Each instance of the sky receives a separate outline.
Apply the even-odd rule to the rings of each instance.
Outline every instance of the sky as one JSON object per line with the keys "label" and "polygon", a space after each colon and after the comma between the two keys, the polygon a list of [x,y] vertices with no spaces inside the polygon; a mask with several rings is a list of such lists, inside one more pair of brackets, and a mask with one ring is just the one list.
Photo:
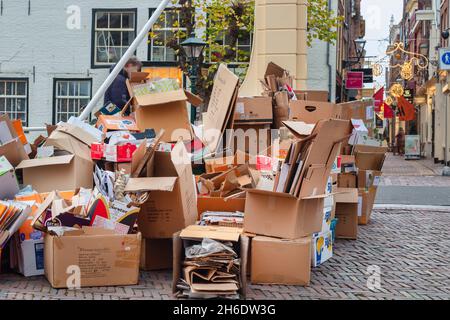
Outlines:
{"label": "sky", "polygon": [[[403,8],[403,0],[361,0],[361,7],[362,15],[366,22],[366,33],[365,38],[367,42],[366,47],[366,56],[377,56],[381,58],[385,57],[385,53],[388,42],[383,40],[387,40],[389,36],[389,27],[392,14],[394,17],[394,23],[396,24],[401,20]],[[378,88],[384,84],[385,80],[384,74],[376,79],[375,87]]]}

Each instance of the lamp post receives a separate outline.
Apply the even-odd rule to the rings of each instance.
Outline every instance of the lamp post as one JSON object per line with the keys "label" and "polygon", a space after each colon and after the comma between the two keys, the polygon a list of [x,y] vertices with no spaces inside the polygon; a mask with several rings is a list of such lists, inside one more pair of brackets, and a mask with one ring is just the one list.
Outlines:
{"label": "lamp post", "polygon": [[364,57],[366,42],[367,41],[362,38],[358,38],[358,39],[353,40],[355,49],[356,57],[352,57],[348,58],[351,60],[344,61],[344,68],[348,68],[356,64],[360,63],[361,59]]}
{"label": "lamp post", "polygon": [[[193,94],[197,94],[197,86],[198,76],[200,65],[200,58],[207,44],[200,39],[194,37],[190,37],[180,44],[183,49],[185,55],[187,59],[188,65],[188,75],[190,82],[191,91]],[[194,123],[196,116],[196,107],[191,105],[191,123]]]}

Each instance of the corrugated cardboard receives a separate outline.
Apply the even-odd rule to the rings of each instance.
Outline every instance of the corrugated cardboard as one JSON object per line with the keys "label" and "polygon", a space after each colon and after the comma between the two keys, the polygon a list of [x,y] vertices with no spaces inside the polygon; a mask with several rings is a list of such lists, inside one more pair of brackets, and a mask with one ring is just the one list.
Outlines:
{"label": "corrugated cardboard", "polygon": [[324,102],[328,102],[329,96],[329,95],[328,91],[312,90],[294,90],[295,93],[298,99],[301,100],[315,101]]}
{"label": "corrugated cardboard", "polygon": [[317,267],[332,258],[333,254],[333,248],[332,231],[328,230],[317,234],[314,234],[312,238],[311,255],[311,261],[312,267]]}
{"label": "corrugated cardboard", "polygon": [[272,97],[252,97],[250,98],[238,98],[236,104],[234,116],[234,120],[235,124],[271,124],[273,120],[272,103]]}
{"label": "corrugated cardboard", "polygon": [[139,275],[139,261],[141,245],[141,234],[121,235],[114,234],[108,230],[91,228],[87,228],[74,232],[67,232],[63,237],[58,237],[47,234],[45,237],[45,253],[44,257],[45,263],[45,275],[53,288],[66,288],[73,283],[74,276],[71,267],[76,266],[80,268],[81,274],[81,287],[105,286],[134,285],[138,283]]}
{"label": "corrugated cardboard", "polygon": [[361,225],[367,225],[370,221],[371,216],[374,205],[375,200],[377,191],[377,187],[372,187],[367,190],[368,189],[360,189],[359,192],[359,196],[358,219],[358,224]]}
{"label": "corrugated cardboard", "polygon": [[373,187],[377,188],[380,183],[381,179],[382,173],[381,171],[371,170],[358,170],[357,181],[358,181],[357,186],[357,188],[367,190],[372,187]]}
{"label": "corrugated cardboard", "polygon": [[337,175],[337,186],[340,188],[357,188],[357,177],[355,173],[341,173]]}
{"label": "corrugated cardboard", "polygon": [[[191,239],[200,240],[204,238],[209,238],[215,240],[229,241],[238,242],[238,251],[240,255],[241,262],[240,279],[240,295],[244,298],[246,297],[247,287],[247,265],[249,245],[249,238],[241,234],[243,229],[220,227],[210,227],[190,226],[188,231],[184,234]],[[177,292],[176,285],[182,274],[182,264],[185,258],[184,247],[184,242],[180,232],[178,232],[173,235],[173,278],[172,287],[173,293]]]}
{"label": "corrugated cardboard", "polygon": [[0,156],[5,156],[14,168],[23,160],[29,159],[29,158],[20,139],[17,134],[12,123],[7,114],[0,114]]}
{"label": "corrugated cardboard", "polygon": [[202,213],[209,211],[224,212],[237,212],[235,211],[244,212],[245,210],[245,204],[246,198],[232,198],[228,199],[220,197],[198,196],[197,200],[198,218],[199,219]]}
{"label": "corrugated cardboard", "polygon": [[232,150],[241,151],[253,156],[259,155],[266,150],[271,147],[271,133],[270,124],[245,124],[240,122],[234,124],[234,130],[235,137],[232,143]]}
{"label": "corrugated cardboard", "polygon": [[148,201],[141,206],[141,210],[138,219],[138,226],[144,238],[169,238],[176,232],[196,222],[197,217],[196,196],[191,166],[190,161],[183,143],[178,142],[171,153],[165,152],[155,152],[154,173],[155,177],[130,179],[125,190],[130,192],[141,191],[150,191]]}
{"label": "corrugated cardboard", "polygon": [[211,153],[215,153],[218,149],[220,140],[221,140],[226,129],[232,129],[233,125],[234,115],[239,83],[239,78],[223,64],[221,64],[216,74],[207,112],[203,114],[203,134],[202,141]]}
{"label": "corrugated cardboard", "polygon": [[99,130],[105,133],[109,131],[118,131],[122,130],[129,131],[139,131],[139,129],[134,118],[129,116],[115,115],[108,115],[100,114],[97,121],[96,126]]}
{"label": "corrugated cardboard", "polygon": [[326,102],[314,101],[294,100],[290,102],[290,114],[289,119],[296,121],[302,121],[310,124],[314,124],[321,120],[327,119],[340,118],[339,111],[335,104]]}
{"label": "corrugated cardboard", "polygon": [[93,179],[92,175],[93,169],[93,162],[70,153],[70,155],[59,156],[47,158],[24,160],[16,167],[23,170],[23,181],[25,185],[32,185],[34,190],[41,192],[50,192],[54,190],[74,190],[81,187],[91,189],[93,185]]}
{"label": "corrugated cardboard", "polygon": [[385,153],[362,152],[358,151],[356,152],[355,153],[355,163],[357,168],[361,170],[374,170],[381,171],[386,157]]}
{"label": "corrugated cardboard", "polygon": [[143,237],[142,242],[141,250],[140,269],[147,271],[159,270],[172,269],[173,265],[173,242],[172,238],[166,239],[144,239]]}
{"label": "corrugated cardboard", "polygon": [[357,240],[358,224],[358,189],[349,189],[339,188],[337,191],[341,193],[336,194],[335,198],[336,202],[336,206],[335,215],[338,220],[336,228],[336,238],[353,239]]}
{"label": "corrugated cardboard", "polygon": [[0,156],[0,200],[9,199],[13,200],[15,196],[19,191],[19,186],[17,178],[14,169],[5,156]]}
{"label": "corrugated cardboard", "polygon": [[176,142],[180,138],[185,141],[189,141],[193,139],[193,134],[187,109],[187,98],[183,90],[179,90],[138,96],[134,96],[133,86],[142,83],[146,78],[147,73],[133,73],[127,83],[128,89],[131,97],[133,97],[133,104],[135,111],[135,115],[137,126],[142,132],[146,129],[153,129],[157,132],[164,128],[165,131],[161,141],[170,142]]}
{"label": "corrugated cardboard", "polygon": [[311,260],[311,238],[309,237],[293,240],[285,240],[258,236],[252,239],[251,260],[251,282],[255,284],[275,284],[300,285],[307,286],[310,282]]}

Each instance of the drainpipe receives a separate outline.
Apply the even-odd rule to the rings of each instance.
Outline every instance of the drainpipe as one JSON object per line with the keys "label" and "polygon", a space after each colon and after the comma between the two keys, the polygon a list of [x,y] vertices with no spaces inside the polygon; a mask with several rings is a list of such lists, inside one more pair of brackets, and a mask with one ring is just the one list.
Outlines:
{"label": "drainpipe", "polygon": [[[328,89],[330,102],[335,102],[330,100],[332,100],[332,67],[330,59],[331,46],[329,42],[327,42],[327,56],[328,76]],[[328,10],[331,10],[332,2],[332,0],[328,0]]]}

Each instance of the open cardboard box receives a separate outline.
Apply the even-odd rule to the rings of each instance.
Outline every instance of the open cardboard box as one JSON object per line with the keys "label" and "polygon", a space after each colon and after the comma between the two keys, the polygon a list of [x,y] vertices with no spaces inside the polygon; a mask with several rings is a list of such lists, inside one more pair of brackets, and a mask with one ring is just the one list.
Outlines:
{"label": "open cardboard box", "polygon": [[312,131],[310,125],[305,124],[301,128],[301,123],[297,123],[298,128],[289,127],[300,141],[308,140],[310,146],[302,152],[306,152],[300,175],[298,196],[283,192],[277,192],[258,190],[247,190],[244,227],[245,232],[268,236],[291,239],[295,239],[320,232],[322,227],[324,199],[330,195],[325,193],[327,182],[334,162],[340,148],[340,142],[347,137],[350,132],[350,121],[331,119],[319,121]]}
{"label": "open cardboard box", "polygon": [[361,225],[367,225],[370,221],[371,216],[375,201],[377,191],[377,187],[372,187],[368,189],[359,189],[358,195],[359,195],[358,219],[358,224]]}
{"label": "open cardboard box", "polygon": [[242,125],[269,124],[272,124],[273,119],[272,102],[272,98],[268,97],[247,97],[243,98],[238,98],[236,104],[234,116],[234,123]]}
{"label": "open cardboard box", "polygon": [[158,133],[161,129],[165,130],[162,140],[166,142],[175,142],[181,139],[188,142],[194,138],[187,109],[187,102],[188,98],[182,89],[172,91],[149,94],[139,95],[135,95],[135,87],[147,82],[148,73],[142,72],[131,73],[131,77],[127,81],[127,85],[130,96],[133,98],[132,103],[134,108],[137,127],[142,131],[146,129],[153,129]]}
{"label": "open cardboard box", "polygon": [[251,258],[251,282],[254,284],[271,284],[300,285],[305,286],[310,283],[311,263],[311,236],[293,240],[280,239],[257,236],[252,239]]}
{"label": "open cardboard box", "polygon": [[191,245],[195,242],[200,242],[205,238],[220,241],[233,242],[238,255],[241,260],[240,269],[240,288],[239,292],[243,299],[246,297],[247,287],[247,272],[249,243],[249,238],[242,234],[242,229],[226,227],[198,226],[189,226],[189,227],[173,235],[173,278],[172,287],[173,293],[178,292],[177,286],[178,280],[182,277],[183,271],[183,262],[185,258],[185,249],[187,245]]}
{"label": "open cardboard box", "polygon": [[[45,275],[53,288],[74,288],[78,285],[82,287],[132,285],[137,284],[139,279],[139,263],[141,240],[141,234],[118,235],[110,230],[86,227],[79,230],[66,232],[63,236],[59,237],[46,234],[44,242],[44,253]],[[79,268],[81,273],[78,284],[74,272]]]}
{"label": "open cardboard box", "polygon": [[289,120],[300,121],[310,124],[314,124],[321,120],[328,119],[340,119],[340,109],[333,103],[317,101],[294,100],[290,102],[290,113]]}
{"label": "open cardboard box", "polygon": [[3,155],[6,157],[13,167],[15,167],[23,160],[29,159],[24,147],[12,123],[7,114],[0,114],[0,156]]}
{"label": "open cardboard box", "polygon": [[338,220],[336,227],[336,237],[346,239],[352,239],[356,240],[358,231],[358,212],[359,204],[358,193],[358,189],[354,188],[348,189],[342,188],[338,188],[339,193],[335,195],[336,207],[335,212],[335,216]]}
{"label": "open cardboard box", "polygon": [[190,160],[183,143],[179,142],[175,146],[171,152],[164,152],[156,151],[154,158],[154,177],[134,178],[130,179],[125,189],[126,192],[149,192],[149,200],[141,206],[141,210],[138,219],[138,228],[145,238],[169,238],[176,232],[181,230],[187,226],[195,223],[197,216],[196,195]]}

